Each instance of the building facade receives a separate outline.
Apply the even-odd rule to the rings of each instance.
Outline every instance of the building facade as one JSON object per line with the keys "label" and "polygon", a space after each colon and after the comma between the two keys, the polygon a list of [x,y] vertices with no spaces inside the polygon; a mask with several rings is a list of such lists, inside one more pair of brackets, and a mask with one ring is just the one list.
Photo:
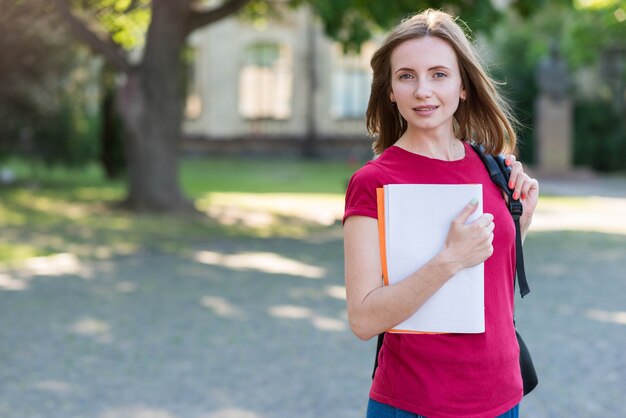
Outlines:
{"label": "building facade", "polygon": [[236,17],[225,19],[191,35],[190,45],[193,55],[188,81],[188,94],[185,115],[186,148],[211,151],[228,150],[297,150],[311,146],[319,152],[336,149],[369,148],[372,139],[367,136],[364,117],[370,92],[371,74],[369,61],[375,48],[375,43],[366,43],[359,54],[344,54],[340,45],[324,36],[320,26],[307,8],[302,7],[294,11],[286,11],[282,17],[261,25]]}

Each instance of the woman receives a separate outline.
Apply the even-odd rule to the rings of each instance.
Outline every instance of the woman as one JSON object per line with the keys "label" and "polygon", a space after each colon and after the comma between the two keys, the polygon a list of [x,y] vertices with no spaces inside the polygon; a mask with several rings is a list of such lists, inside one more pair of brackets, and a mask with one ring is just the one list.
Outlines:
{"label": "woman", "polygon": [[[379,363],[370,392],[368,418],[398,417],[465,418],[516,417],[522,394],[518,347],[512,320],[514,306],[515,228],[501,192],[491,180],[480,158],[469,145],[469,141],[483,145],[486,151],[495,154],[515,150],[516,139],[511,116],[494,83],[486,73],[464,32],[451,15],[429,9],[403,22],[394,29],[372,58],[373,80],[366,121],[370,132],[378,136],[373,148],[379,156],[355,173],[348,186],[344,219],[345,269],[348,317],[354,334],[361,339],[367,340],[394,327],[409,317],[458,271],[484,262],[485,286],[485,332],[480,334],[387,334],[379,356]],[[483,214],[472,223],[465,223],[478,206],[471,201],[452,222],[443,249],[421,268],[396,284],[382,286],[375,188],[394,183],[483,184]],[[528,231],[538,199],[538,182],[527,175],[512,155],[505,160],[512,168],[510,187],[523,204],[522,237]]]}

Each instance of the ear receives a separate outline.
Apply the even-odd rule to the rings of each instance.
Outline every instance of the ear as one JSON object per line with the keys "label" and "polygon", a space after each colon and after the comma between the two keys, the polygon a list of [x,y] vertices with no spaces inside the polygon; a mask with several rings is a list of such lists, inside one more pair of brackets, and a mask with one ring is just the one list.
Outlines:
{"label": "ear", "polygon": [[394,93],[392,92],[394,91],[390,91],[389,96],[391,103],[396,102]]}
{"label": "ear", "polygon": [[467,94],[465,88],[462,88],[460,92],[460,98],[461,102],[464,102],[466,100],[467,96]]}

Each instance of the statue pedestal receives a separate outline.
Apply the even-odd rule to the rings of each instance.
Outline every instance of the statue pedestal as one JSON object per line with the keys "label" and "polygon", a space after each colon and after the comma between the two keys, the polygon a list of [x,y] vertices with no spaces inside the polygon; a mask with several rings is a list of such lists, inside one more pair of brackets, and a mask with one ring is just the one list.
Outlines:
{"label": "statue pedestal", "polygon": [[554,100],[544,94],[537,99],[535,106],[536,129],[535,144],[537,162],[537,167],[542,173],[551,174],[563,174],[572,170],[572,103],[570,99]]}

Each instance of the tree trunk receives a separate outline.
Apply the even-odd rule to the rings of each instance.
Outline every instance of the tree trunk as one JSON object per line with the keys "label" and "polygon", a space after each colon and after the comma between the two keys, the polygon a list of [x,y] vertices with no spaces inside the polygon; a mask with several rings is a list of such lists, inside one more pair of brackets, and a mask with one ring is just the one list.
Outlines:
{"label": "tree trunk", "polygon": [[107,179],[112,180],[120,178],[125,170],[125,162],[123,154],[123,138],[121,132],[121,125],[120,116],[115,103],[116,87],[115,78],[117,73],[112,66],[105,64],[101,71],[100,77],[101,101],[101,123],[99,139],[100,139],[100,161]]}
{"label": "tree trunk", "polygon": [[[181,76],[183,51],[187,35],[194,30],[222,19],[237,12],[252,0],[230,0],[220,3],[212,9],[204,10],[191,6],[198,0],[152,0],[152,16],[145,43],[144,58],[138,66],[133,66],[127,59],[121,47],[110,39],[106,41],[89,28],[83,21],[72,13],[69,0],[52,0],[58,13],[66,22],[71,31],[83,42],[126,75],[126,81],[115,98],[124,123],[124,151],[128,174],[128,194],[124,204],[130,209],[138,211],[163,212],[195,212],[193,205],[182,195],[178,180],[178,158],[181,135],[183,93]],[[127,10],[137,6],[136,2],[131,2]]]}
{"label": "tree trunk", "polygon": [[178,181],[178,162],[182,120],[181,55],[186,37],[185,28],[189,11],[188,1],[154,0],[152,20],[147,36],[143,62],[128,75],[119,97],[125,124],[125,150],[129,180],[128,194],[125,203],[128,208],[138,211],[159,212],[189,212],[194,210],[192,203],[183,196]]}

